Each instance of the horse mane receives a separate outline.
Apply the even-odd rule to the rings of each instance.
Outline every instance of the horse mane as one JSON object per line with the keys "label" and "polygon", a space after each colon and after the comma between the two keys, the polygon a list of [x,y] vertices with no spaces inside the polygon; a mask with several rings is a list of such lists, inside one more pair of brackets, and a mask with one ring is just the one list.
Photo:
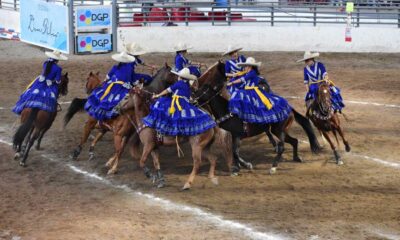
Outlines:
{"label": "horse mane", "polygon": [[68,82],[69,84],[68,72],[65,73],[65,74],[61,76],[61,81],[59,85],[59,93],[63,96],[67,95],[68,93]]}
{"label": "horse mane", "polygon": [[[144,87],[144,89],[150,92],[158,92],[163,90],[168,87],[167,79],[166,79],[171,70],[171,67],[168,66],[168,64],[166,64],[161,68],[152,76],[153,80],[150,84]],[[164,75],[168,74],[167,75],[167,76]]]}

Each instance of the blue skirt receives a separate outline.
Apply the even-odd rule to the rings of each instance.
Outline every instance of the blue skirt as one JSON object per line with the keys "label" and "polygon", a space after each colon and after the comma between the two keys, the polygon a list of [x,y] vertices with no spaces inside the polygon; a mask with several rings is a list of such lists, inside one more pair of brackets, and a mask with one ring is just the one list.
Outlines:
{"label": "blue skirt", "polygon": [[15,106],[12,110],[15,113],[19,115],[25,108],[37,108],[44,111],[49,112],[55,112],[57,109],[57,99],[59,94],[58,91],[58,85],[53,81],[48,80],[40,81],[44,79],[39,76],[35,80],[29,88],[23,92]]}
{"label": "blue skirt", "polygon": [[96,88],[88,98],[84,108],[90,116],[99,121],[109,120],[118,116],[119,114],[114,108],[129,92],[131,86],[119,84],[114,84],[111,88],[108,94],[105,94],[107,89],[114,81],[108,81],[100,87]]}
{"label": "blue skirt", "polygon": [[191,65],[191,66],[188,67],[190,71],[191,74],[194,75],[199,78],[201,76],[201,72],[199,67]]}
{"label": "blue skirt", "polygon": [[229,103],[229,109],[231,113],[235,114],[245,122],[265,124],[281,122],[287,119],[289,115],[292,111],[291,107],[285,99],[277,95],[267,93],[260,89],[261,93],[267,98],[268,98],[272,105],[272,109],[268,109],[257,94],[255,90],[250,90],[240,89],[234,92]]}
{"label": "blue skirt", "polygon": [[[230,86],[227,87],[228,91],[230,93],[231,97],[233,93],[242,88],[244,88],[245,83],[240,83],[238,84],[234,84]],[[237,77],[233,77],[229,79],[229,82],[232,82],[242,77],[239,76]]]}
{"label": "blue skirt", "polygon": [[142,119],[145,125],[156,130],[164,135],[171,136],[192,136],[200,134],[211,128],[215,127],[216,124],[209,114],[189,103],[186,99],[182,98],[178,100],[182,108],[181,112],[176,105],[176,111],[172,114],[168,113],[172,102],[172,97],[163,97],[159,99],[152,105],[150,114]]}
{"label": "blue skirt", "polygon": [[[341,111],[345,106],[342,98],[340,89],[338,87],[330,85],[331,98],[332,106],[334,110],[339,110]],[[312,84],[309,86],[309,90],[307,93],[305,97],[305,101],[307,102],[307,101],[312,99],[316,99],[317,94],[318,92],[319,84]]]}

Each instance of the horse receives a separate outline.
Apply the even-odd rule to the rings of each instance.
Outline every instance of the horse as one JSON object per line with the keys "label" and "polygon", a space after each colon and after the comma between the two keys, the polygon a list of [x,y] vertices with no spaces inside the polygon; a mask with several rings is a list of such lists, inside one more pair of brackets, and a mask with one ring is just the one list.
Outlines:
{"label": "horse", "polygon": [[[165,180],[161,171],[159,161],[159,155],[158,148],[161,146],[176,146],[179,155],[181,150],[178,143],[189,142],[192,150],[193,166],[192,171],[181,190],[189,190],[192,185],[200,167],[202,157],[207,158],[210,162],[210,168],[208,176],[213,183],[217,184],[217,178],[215,177],[216,157],[209,149],[213,146],[220,148],[222,147],[223,153],[227,159],[228,167],[231,168],[232,162],[232,150],[230,147],[231,135],[221,129],[213,128],[195,136],[181,137],[183,136],[160,136],[157,131],[144,125],[143,118],[149,114],[150,110],[150,104],[152,100],[152,96],[154,92],[149,91],[149,89],[142,89],[137,87],[130,92],[126,99],[120,102],[119,108],[122,112],[133,109],[135,110],[134,118],[129,120],[135,128],[140,140],[143,145],[143,151],[140,160],[140,166],[143,170],[146,177],[151,178],[156,182],[159,188],[165,186]],[[156,169],[156,173],[154,176],[145,164],[150,152]]]}
{"label": "horse", "polygon": [[229,101],[229,94],[226,89],[225,72],[225,64],[219,61],[208,69],[199,79],[199,90],[196,97],[197,101],[202,105],[208,105],[217,122],[221,128],[231,132],[233,139],[233,145],[234,161],[237,166],[240,159],[239,151],[241,138],[252,137],[264,133],[271,132],[279,141],[276,150],[277,154],[273,161],[272,167],[269,172],[273,174],[277,171],[278,163],[282,158],[284,150],[284,142],[289,143],[293,148],[293,161],[298,162],[303,162],[298,153],[298,140],[289,134],[289,130],[294,120],[303,128],[309,140],[311,151],[317,154],[321,148],[309,120],[294,109],[287,119],[281,122],[269,124],[263,124],[245,123],[235,115],[231,114],[228,109]]}
{"label": "horse", "polygon": [[[37,108],[25,108],[21,113],[21,124],[17,130],[13,137],[13,146],[16,152],[14,159],[17,160],[21,157],[21,151],[23,148],[22,154],[22,158],[19,162],[20,166],[27,166],[26,163],[30,150],[36,140],[37,140],[36,150],[40,150],[40,145],[43,137],[45,133],[49,130],[57,115],[57,111],[53,112],[48,112],[41,110]],[[68,91],[68,82],[69,84],[68,72],[61,76],[61,81],[58,86],[59,94],[63,96],[67,95]],[[24,139],[26,144],[23,147]]]}
{"label": "horse", "polygon": [[336,139],[337,145],[339,144],[337,133],[341,136],[346,152],[350,152],[351,150],[349,143],[344,136],[344,132],[340,124],[340,120],[338,115],[333,109],[331,99],[331,94],[329,85],[327,82],[323,82],[319,85],[316,98],[310,106],[309,117],[318,130],[322,133],[324,137],[329,143],[334,154],[336,164],[340,165],[344,164],[338,151],[337,150],[335,145],[329,136],[329,132],[332,132]]}
{"label": "horse", "polygon": [[[77,160],[80,154],[84,144],[86,143],[92,130],[98,128],[100,131],[93,141],[89,149],[89,161],[94,157],[94,148],[97,142],[103,137],[106,132],[110,130],[110,125],[107,121],[104,125],[99,125],[97,120],[88,115],[88,118],[84,126],[83,131],[80,142],[76,148],[72,152],[70,156],[73,160]],[[153,80],[150,84],[149,87],[156,89],[161,89],[165,85],[164,81],[168,82],[167,78],[170,77],[170,71],[171,69],[166,63],[165,66],[158,70],[156,74],[153,76]],[[86,103],[87,99],[83,99],[75,98],[70,105],[64,118],[64,128],[66,126],[76,113],[83,110]],[[99,78],[99,74],[94,74],[91,72],[88,77],[86,85],[87,93],[90,94],[94,88],[101,86],[101,81]]]}

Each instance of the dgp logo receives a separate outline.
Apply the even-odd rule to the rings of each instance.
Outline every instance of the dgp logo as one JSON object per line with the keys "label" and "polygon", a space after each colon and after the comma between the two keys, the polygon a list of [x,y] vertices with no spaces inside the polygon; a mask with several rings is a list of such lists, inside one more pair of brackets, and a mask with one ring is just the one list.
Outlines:
{"label": "dgp logo", "polygon": [[92,21],[91,22],[91,18],[92,14],[90,10],[87,10],[83,15],[82,13],[79,17],[79,19],[81,22],[85,22],[86,25],[90,25]]}
{"label": "dgp logo", "polygon": [[85,49],[87,51],[91,51],[92,49],[92,38],[90,37],[86,37],[86,38],[80,41],[80,47]]}
{"label": "dgp logo", "polygon": [[78,52],[101,52],[110,51],[112,50],[111,35],[112,34],[93,34],[89,35],[78,35],[77,38],[77,42]]}
{"label": "dgp logo", "polygon": [[87,10],[85,11],[79,15],[79,20],[82,24],[83,23],[88,26],[93,25],[104,25],[102,24],[107,23],[110,21],[110,17],[109,13],[102,11],[95,11],[93,12],[89,10]]}

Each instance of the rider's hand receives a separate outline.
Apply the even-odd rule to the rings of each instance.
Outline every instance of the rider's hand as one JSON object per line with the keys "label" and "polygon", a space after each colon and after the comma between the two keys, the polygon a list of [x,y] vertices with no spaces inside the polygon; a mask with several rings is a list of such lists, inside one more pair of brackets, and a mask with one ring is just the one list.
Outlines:
{"label": "rider's hand", "polygon": [[231,86],[232,84],[232,82],[228,82],[227,85],[227,86]]}
{"label": "rider's hand", "polygon": [[155,99],[159,97],[159,95],[157,94],[153,94],[152,99]]}

